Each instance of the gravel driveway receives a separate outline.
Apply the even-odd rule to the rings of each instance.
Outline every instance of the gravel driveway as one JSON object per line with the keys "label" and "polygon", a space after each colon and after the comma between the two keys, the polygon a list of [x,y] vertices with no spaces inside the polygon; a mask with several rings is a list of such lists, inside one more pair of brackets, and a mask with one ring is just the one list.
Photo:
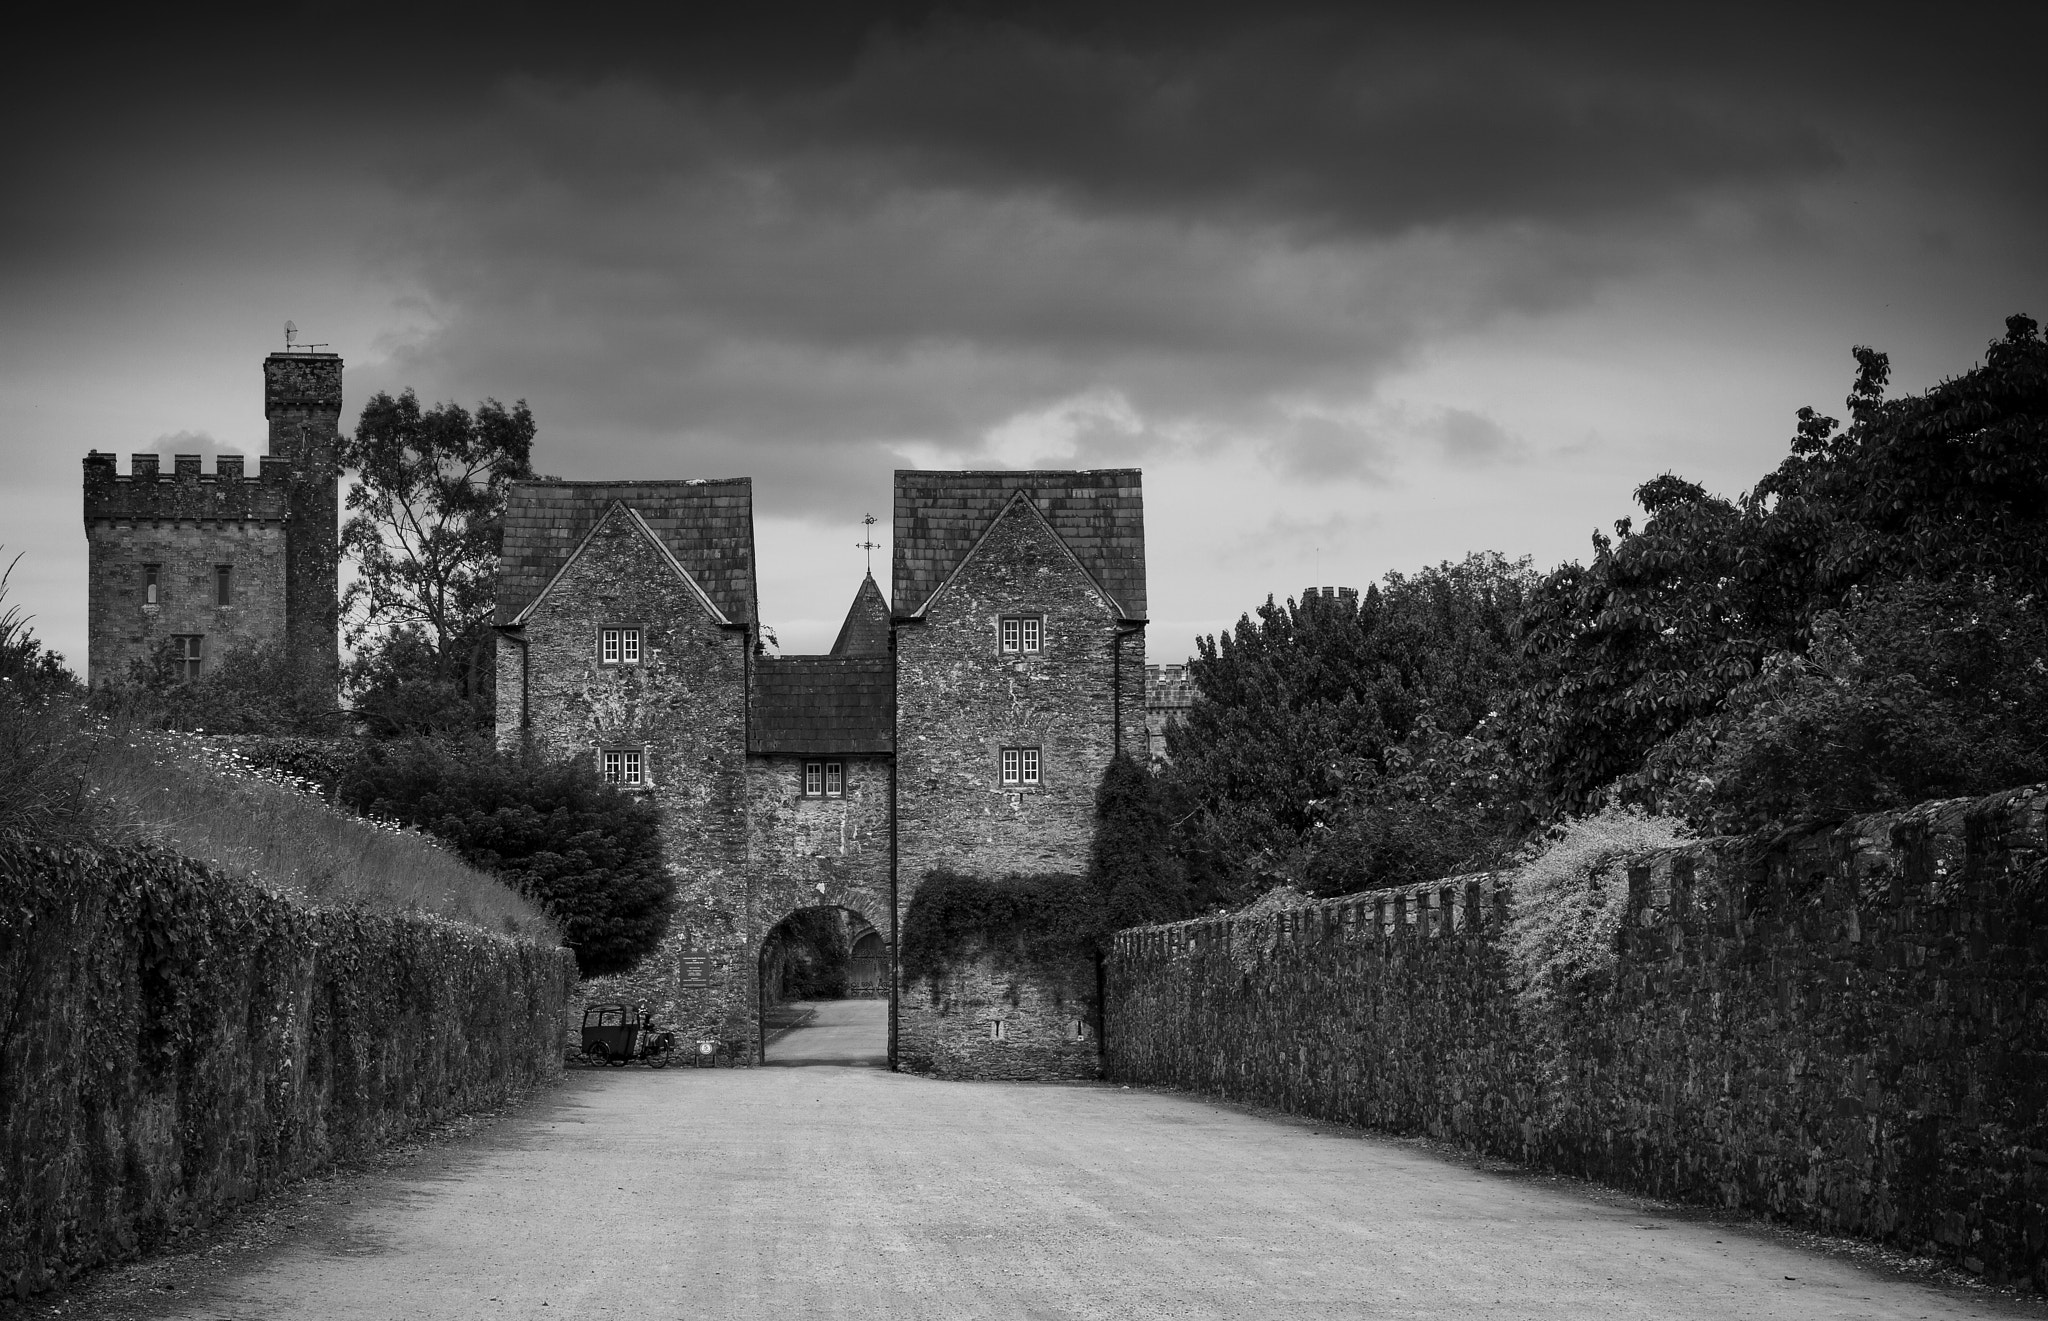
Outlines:
{"label": "gravel driveway", "polygon": [[397,1173],[365,1177],[340,1205],[278,1246],[157,1315],[199,1321],[472,1321],[476,1318],[1056,1318],[1075,1317],[1924,1318],[2048,1315],[2034,1305],[1892,1279],[1842,1258],[1805,1251],[1768,1232],[1720,1226],[1568,1182],[1477,1169],[1403,1141],[1248,1113],[1193,1098],[1101,1085],[947,1084],[865,1067],[646,1070],[574,1070],[555,1093]]}

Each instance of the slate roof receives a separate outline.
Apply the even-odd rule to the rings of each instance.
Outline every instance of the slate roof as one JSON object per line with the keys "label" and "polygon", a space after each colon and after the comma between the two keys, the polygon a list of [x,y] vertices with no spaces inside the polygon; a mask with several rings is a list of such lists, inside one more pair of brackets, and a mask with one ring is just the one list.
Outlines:
{"label": "slate roof", "polygon": [[527,481],[514,483],[509,490],[503,547],[498,570],[495,623],[510,624],[543,589],[613,501],[623,501],[640,516],[723,613],[734,622],[757,619],[750,478],[716,480],[591,482]]}
{"label": "slate roof", "polygon": [[899,470],[895,473],[892,600],[901,616],[917,615],[992,523],[1015,491],[1025,491],[1061,539],[1131,620],[1147,617],[1141,472],[1138,468],[1082,471],[945,471]]}
{"label": "slate roof", "polygon": [[888,657],[803,656],[756,659],[753,671],[753,704],[749,722],[749,752],[807,755],[892,753],[893,749],[894,693],[893,665]]}
{"label": "slate roof", "polygon": [[883,598],[871,572],[863,581],[829,654],[833,656],[888,656],[891,618],[888,604]]}

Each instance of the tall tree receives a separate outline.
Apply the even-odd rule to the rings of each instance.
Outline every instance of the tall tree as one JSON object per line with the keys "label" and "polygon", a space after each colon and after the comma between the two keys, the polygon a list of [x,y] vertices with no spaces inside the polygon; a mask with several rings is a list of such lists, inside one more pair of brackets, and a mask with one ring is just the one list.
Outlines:
{"label": "tall tree", "polygon": [[356,562],[356,576],[344,596],[349,642],[359,652],[350,685],[403,713],[421,706],[421,690],[441,690],[485,719],[494,671],[489,627],[507,489],[514,480],[530,476],[535,423],[523,399],[509,408],[487,397],[473,413],[452,402],[422,410],[412,389],[394,397],[381,391],[366,404],[355,432],[343,445],[343,464],[359,474],[348,490],[342,547]]}
{"label": "tall tree", "polygon": [[1185,719],[1168,731],[1169,783],[1200,902],[1237,903],[1280,880],[1322,893],[1336,893],[1482,861],[1497,851],[1522,817],[1521,791],[1499,712],[1519,668],[1512,631],[1534,577],[1526,562],[1477,554],[1413,575],[1391,574],[1358,597],[1268,602],[1229,633],[1200,639],[1191,670],[1198,694]]}
{"label": "tall tree", "polygon": [[[1596,533],[1591,563],[1565,565],[1543,581],[1521,626],[1531,679],[1515,708],[1532,750],[1540,800],[1548,814],[1582,812],[1611,800],[1657,803],[1713,760],[1731,697],[1744,692],[1742,719],[1763,719],[1794,694],[1788,678],[1813,648],[1822,619],[1833,619],[1833,637],[1863,636],[1879,657],[1904,655],[1898,601],[1959,602],[1987,592],[2037,616],[2048,610],[2048,347],[2031,318],[2015,315],[1979,365],[1918,395],[1886,398],[1891,365],[1884,354],[1858,346],[1847,426],[1805,407],[1787,458],[1741,499],[1728,502],[1667,473],[1636,492],[1649,519],[1638,533],[1623,519],[1612,542]],[[1805,759],[1764,756],[1773,739],[1752,728],[1741,759],[1744,777],[1773,807],[1715,799],[1719,821],[1774,820],[1790,809],[1781,785],[1765,784],[1762,767],[1804,765],[1799,775],[1814,786],[1829,778]],[[1858,728],[1858,745],[1962,749],[1969,740],[1869,727],[1882,704],[1825,702],[1809,682],[1799,700],[1805,719]],[[1845,779],[1823,795],[1838,811],[1878,805],[1885,792],[1852,790]],[[1921,767],[1929,784],[1969,781],[1964,770]],[[1949,585],[1955,592],[1916,598],[1891,592],[1912,584]],[[1884,663],[1856,663],[1842,672],[1876,684]],[[1953,663],[1981,676],[1985,650]],[[1777,676],[1769,701],[1753,685],[1769,671]],[[1789,717],[1774,724],[1780,735],[1802,725]]]}
{"label": "tall tree", "polygon": [[1096,822],[1087,874],[1101,908],[1104,934],[1142,924],[1175,920],[1186,915],[1188,900],[1185,871],[1175,845],[1165,796],[1156,777],[1128,753],[1119,752],[1106,768],[1096,795]]}

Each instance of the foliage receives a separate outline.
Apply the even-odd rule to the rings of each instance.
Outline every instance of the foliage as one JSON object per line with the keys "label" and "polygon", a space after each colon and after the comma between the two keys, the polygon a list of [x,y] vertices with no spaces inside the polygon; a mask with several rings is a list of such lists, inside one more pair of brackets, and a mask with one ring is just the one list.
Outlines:
{"label": "foliage", "polygon": [[1270,600],[1230,633],[1200,640],[1190,671],[1199,695],[1183,721],[1168,729],[1168,778],[1199,903],[1233,905],[1278,882],[1325,895],[1478,865],[1508,847],[1527,819],[1522,788],[1501,707],[1518,679],[1520,661],[1513,631],[1534,578],[1526,562],[1477,554],[1409,576],[1393,574],[1358,598],[1313,597],[1279,606]]}
{"label": "foliage", "polygon": [[[1711,754],[1670,755],[1676,743],[1711,743],[1725,727],[1719,717],[1738,692],[1754,711],[1760,675],[1780,685],[1813,648],[1821,622],[1892,584],[1956,584],[1978,600],[1999,595],[2037,616],[2048,602],[2048,348],[2031,319],[2015,315],[1980,365],[1919,395],[1886,399],[1889,360],[1871,349],[1856,348],[1857,374],[1848,402],[1850,426],[1803,408],[1789,457],[1738,501],[1724,500],[1667,473],[1636,492],[1648,518],[1640,532],[1621,519],[1613,541],[1596,533],[1591,564],[1566,564],[1539,585],[1521,625],[1529,678],[1511,713],[1533,755],[1539,805],[1546,814],[1581,812],[1611,800],[1658,804],[1671,787],[1659,774]],[[1836,796],[1830,812],[1878,807],[1886,791],[1874,780],[1868,793]],[[1782,814],[1761,800],[1751,808],[1725,800],[1714,810],[1750,820]],[[1795,785],[1750,780],[1771,804],[1787,801]],[[1966,781],[1964,767],[1940,772]],[[1851,719],[1840,710],[1820,723]]]}
{"label": "foliage", "polygon": [[494,687],[488,682],[465,684],[443,674],[443,655],[423,628],[416,625],[399,625],[368,641],[351,659],[344,673],[355,719],[374,738],[396,738],[410,735],[453,736],[494,726]]}
{"label": "foliage", "polygon": [[[406,732],[429,732],[464,709],[474,724],[487,721],[494,673],[490,620],[505,501],[510,482],[532,475],[530,458],[536,425],[523,399],[508,409],[491,398],[472,413],[451,402],[423,410],[410,388],[395,398],[381,391],[366,404],[355,432],[343,444],[342,463],[360,474],[347,493],[342,546],[357,563],[357,574],[344,596],[349,642],[359,652],[348,676],[352,692],[369,695],[381,722],[397,720]],[[416,718],[424,707],[433,710],[424,727]],[[458,701],[440,701],[446,688]]]}
{"label": "foliage", "polygon": [[1242,972],[1251,973],[1264,956],[1278,941],[1282,914],[1298,911],[1311,905],[1315,899],[1292,886],[1275,886],[1252,903],[1231,915],[1229,957]]}
{"label": "foliage", "polygon": [[182,731],[243,735],[332,736],[344,727],[348,718],[336,708],[335,695],[325,680],[301,671],[283,645],[246,643],[232,647],[206,662],[197,678],[188,680],[179,673],[175,640],[166,638],[144,657],[133,662],[124,680],[94,695],[100,709],[128,723]]}
{"label": "foliage", "polygon": [[2048,623],[2030,603],[1966,580],[1939,584],[1903,582],[1855,592],[1846,608],[1817,617],[1806,653],[1780,652],[1767,659],[1760,675],[1732,692],[1723,710],[1651,752],[1643,778],[1657,783],[1667,807],[1716,832],[1782,832],[1936,798],[1981,795],[2048,776]]}
{"label": "foliage", "polygon": [[[78,737],[82,688],[55,653],[45,651],[29,629],[29,619],[11,606],[0,612],[0,843],[83,838],[90,830],[85,776],[90,745]],[[0,574],[0,606],[5,604],[10,567]]]}
{"label": "foliage", "polygon": [[0,1290],[21,1299],[101,1262],[150,1248],[292,1178],[371,1155],[387,1141],[462,1112],[490,1108],[558,1074],[566,963],[553,945],[511,940],[423,915],[303,908],[197,863],[150,847],[0,845],[0,1171],[9,1231],[0,1237]]}
{"label": "foliage", "polygon": [[1105,770],[1096,796],[1096,825],[1091,845],[1088,879],[1100,908],[1104,932],[1186,916],[1190,904],[1185,869],[1178,857],[1164,793],[1156,777],[1127,753],[1118,753]]}
{"label": "foliage", "polygon": [[1629,904],[1624,864],[1637,855],[1682,844],[1691,834],[1682,821],[1649,815],[1638,808],[1613,808],[1554,827],[1512,874],[1512,912],[1504,943],[1519,979],[1519,993],[1526,1005],[1541,1006],[1551,998],[1554,976],[1572,977],[1612,968],[1618,952],[1618,936]]}
{"label": "foliage", "polygon": [[669,927],[675,888],[663,860],[657,810],[650,802],[603,783],[585,758],[552,762],[498,753],[487,740],[406,739],[368,745],[339,788],[339,800],[368,815],[392,818],[437,836],[471,864],[490,872],[547,911],[559,924],[585,978],[627,971],[658,946]]}
{"label": "foliage", "polygon": [[1094,889],[1084,878],[1066,874],[1012,874],[995,880],[937,869],[924,875],[902,922],[900,963],[905,981],[942,977],[964,962],[985,954],[1001,967],[1049,970],[1092,955],[1103,927],[1100,903]]}
{"label": "foliage", "polygon": [[537,906],[429,838],[390,819],[363,818],[329,803],[318,785],[286,771],[259,765],[229,740],[127,728],[102,720],[87,733],[93,744],[88,775],[97,838],[112,842],[153,844],[182,854],[306,907],[358,907],[374,911],[427,914],[553,946],[561,935]]}
{"label": "foliage", "polygon": [[[848,910],[832,907],[814,907],[796,911],[771,930],[763,948],[763,994],[774,1001],[843,998],[847,991],[857,919]],[[864,920],[859,922],[861,930],[871,930]]]}

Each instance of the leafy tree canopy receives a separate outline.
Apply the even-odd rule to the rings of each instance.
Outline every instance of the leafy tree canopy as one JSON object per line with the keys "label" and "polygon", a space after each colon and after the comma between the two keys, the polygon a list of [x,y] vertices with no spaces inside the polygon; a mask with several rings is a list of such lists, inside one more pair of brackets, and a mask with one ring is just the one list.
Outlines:
{"label": "leafy tree canopy", "polygon": [[1176,848],[1166,795],[1158,779],[1127,753],[1118,753],[1106,769],[1097,791],[1095,827],[1087,877],[1095,892],[1104,934],[1135,925],[1175,920],[1187,915],[1190,899],[1184,866]]}
{"label": "leafy tree canopy", "polygon": [[1169,780],[1200,902],[1238,904],[1279,882],[1326,894],[1436,874],[1492,857],[1524,816],[1521,787],[1500,713],[1521,666],[1513,632],[1535,578],[1526,562],[1477,554],[1413,575],[1392,574],[1357,598],[1309,597],[1298,604],[1268,602],[1228,634],[1201,639],[1190,670],[1199,695],[1183,721],[1168,730]]}
{"label": "leafy tree canopy", "polygon": [[408,732],[429,732],[452,721],[487,722],[494,676],[490,624],[505,502],[510,482],[530,476],[535,423],[523,399],[509,408],[488,398],[473,413],[451,402],[423,410],[410,388],[396,397],[380,392],[365,405],[355,433],[342,444],[342,463],[360,474],[347,493],[342,548],[356,563],[356,576],[343,597],[349,642],[358,652],[347,678],[353,693],[372,699],[372,723],[393,724]]}
{"label": "leafy tree canopy", "polygon": [[586,761],[545,762],[501,755],[484,740],[408,739],[368,745],[340,784],[339,798],[367,815],[398,820],[439,837],[473,865],[495,874],[556,917],[585,977],[628,971],[657,946],[668,930],[675,890],[664,866],[657,811],[651,804],[602,783]]}
{"label": "leafy tree canopy", "polygon": [[[1674,775],[1705,775],[1702,746],[1773,707],[1754,684],[1769,672],[1776,701],[1794,700],[1794,675],[1820,673],[1799,665],[1821,638],[1862,638],[1876,649],[1849,671],[1851,684],[1877,684],[1887,658],[1906,655],[1902,601],[2004,601],[2023,615],[2040,616],[2048,583],[2048,349],[2031,318],[2014,316],[1978,366],[1919,395],[1886,399],[1890,365],[1884,354],[1858,347],[1847,425],[1803,408],[1789,456],[1745,496],[1730,502],[1667,473],[1637,490],[1647,520],[1639,532],[1624,518],[1612,540],[1595,533],[1592,562],[1562,566],[1538,586],[1522,624],[1529,679],[1513,713],[1531,751],[1540,803],[1547,814],[1584,812],[1607,800],[1656,803],[1680,789]],[[1721,795],[1713,812],[1721,821],[1779,819],[1791,800],[1763,786],[1761,730],[1745,725],[1747,782],[1765,796],[1750,810]],[[1831,812],[1863,810],[1888,796],[1873,780],[1854,793],[1841,780],[1822,797]],[[1878,700],[1875,688],[1856,699],[1863,731],[1850,742],[1893,739],[1867,726],[1881,708],[1906,720],[1910,708]],[[1914,596],[1909,585],[1954,584],[1959,595]],[[1933,745],[1900,727],[1896,747]],[[1744,694],[1740,721],[1722,721],[1735,694]],[[1809,709],[1822,693],[1809,685],[1795,705]],[[2010,638],[2030,636],[2014,615]],[[1798,773],[1817,788],[1818,769]],[[1970,781],[1958,765],[1948,782]],[[1844,707],[1825,720],[1849,720]]]}

